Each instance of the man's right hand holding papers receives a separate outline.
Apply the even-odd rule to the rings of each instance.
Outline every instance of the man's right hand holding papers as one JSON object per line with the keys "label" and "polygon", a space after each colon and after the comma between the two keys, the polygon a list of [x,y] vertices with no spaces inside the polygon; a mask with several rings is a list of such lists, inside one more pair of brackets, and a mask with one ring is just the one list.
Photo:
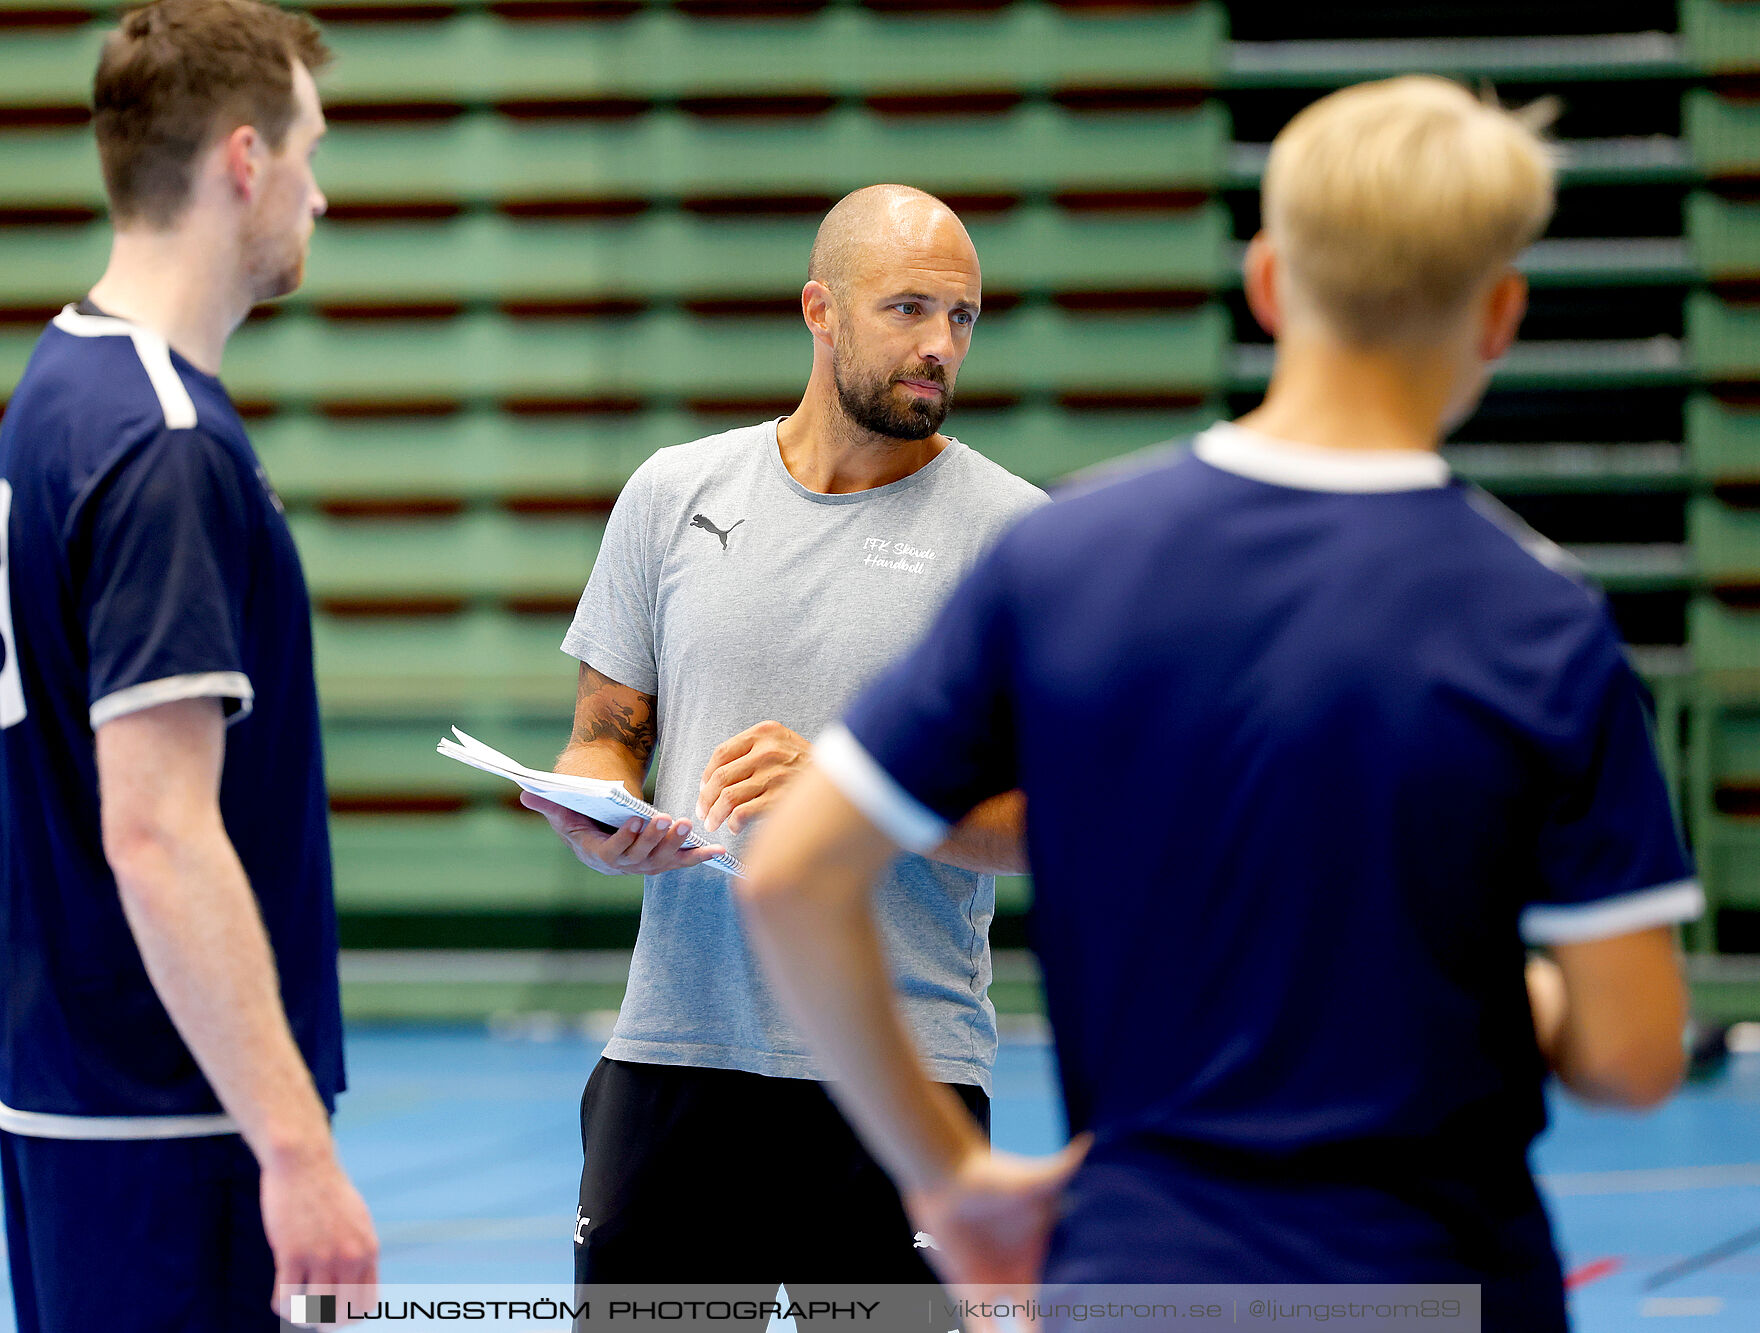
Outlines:
{"label": "man's right hand holding papers", "polygon": [[690,848],[683,844],[691,832],[692,822],[662,814],[645,822],[633,817],[615,829],[530,791],[522,791],[520,804],[542,815],[558,835],[568,843],[581,864],[607,875],[639,874],[654,875],[703,863],[725,853],[727,848],[713,843]]}

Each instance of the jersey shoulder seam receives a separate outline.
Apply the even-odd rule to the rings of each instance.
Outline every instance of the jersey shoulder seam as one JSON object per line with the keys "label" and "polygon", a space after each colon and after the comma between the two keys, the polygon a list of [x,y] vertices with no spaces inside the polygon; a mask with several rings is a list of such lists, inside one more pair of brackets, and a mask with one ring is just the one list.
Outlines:
{"label": "jersey shoulder seam", "polygon": [[172,428],[161,424],[150,430],[129,434],[127,438],[102,459],[81,484],[72,497],[62,524],[62,539],[64,544],[70,541],[79,516],[90,502],[94,494],[136,455],[168,434],[199,436],[224,449],[212,431],[199,424],[190,427]]}
{"label": "jersey shoulder seam", "polygon": [[1535,564],[1573,586],[1592,604],[1599,603],[1598,591],[1582,561],[1548,538],[1536,531],[1513,511],[1477,486],[1467,484],[1462,487],[1463,497],[1469,509],[1481,520],[1517,548]]}

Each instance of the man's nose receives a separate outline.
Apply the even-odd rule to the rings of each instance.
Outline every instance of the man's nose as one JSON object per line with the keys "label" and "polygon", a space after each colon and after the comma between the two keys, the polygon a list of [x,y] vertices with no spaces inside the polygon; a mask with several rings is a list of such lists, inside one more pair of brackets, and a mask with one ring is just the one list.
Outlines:
{"label": "man's nose", "polygon": [[947,364],[955,358],[955,342],[951,320],[932,321],[926,330],[924,339],[919,348],[919,353],[923,360],[935,364]]}

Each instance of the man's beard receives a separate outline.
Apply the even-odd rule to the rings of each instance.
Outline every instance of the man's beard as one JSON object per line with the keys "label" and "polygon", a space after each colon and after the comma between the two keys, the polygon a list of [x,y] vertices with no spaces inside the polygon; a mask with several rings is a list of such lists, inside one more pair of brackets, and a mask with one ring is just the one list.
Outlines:
{"label": "man's beard", "polygon": [[246,257],[246,277],[253,302],[262,302],[288,295],[297,290],[303,280],[307,243],[303,237],[271,239],[253,226],[245,235]]}
{"label": "man's beard", "polygon": [[296,260],[277,269],[271,270],[255,284],[254,296],[257,302],[273,300],[291,294],[299,288],[303,279],[303,260]]}
{"label": "man's beard", "polygon": [[[856,424],[874,434],[893,439],[910,441],[926,439],[937,431],[951,408],[952,395],[943,366],[924,365],[912,368],[895,377],[876,379],[864,384],[852,383],[842,372],[843,357],[834,357],[833,374],[839,402],[846,415]],[[926,399],[913,395],[904,403],[899,403],[892,389],[899,379],[914,379],[936,384],[943,390],[938,398]]]}

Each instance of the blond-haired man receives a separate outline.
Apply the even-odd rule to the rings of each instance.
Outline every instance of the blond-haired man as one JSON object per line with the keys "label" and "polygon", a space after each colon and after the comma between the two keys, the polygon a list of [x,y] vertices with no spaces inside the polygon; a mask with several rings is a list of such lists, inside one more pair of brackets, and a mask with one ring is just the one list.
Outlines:
{"label": "blond-haired man", "polygon": [[[1265,229],[1247,253],[1246,292],[1279,351],[1264,406],[1198,437],[1191,455],[1026,517],[956,594],[925,642],[856,701],[754,848],[746,898],[756,943],[790,1008],[841,1079],[839,1096],[895,1175],[953,1278],[1070,1283],[1425,1281],[1481,1285],[1485,1328],[1564,1329],[1561,1272],[1524,1154],[1542,1124],[1546,1066],[1590,1100],[1645,1106],[1666,1097],[1680,1076],[1683,994],[1669,927],[1701,909],[1650,745],[1644,699],[1601,600],[1566,557],[1449,473],[1435,449],[1514,338],[1525,290],[1511,264],[1550,216],[1553,180],[1545,146],[1523,121],[1439,79],[1408,78],[1341,91],[1300,114],[1274,144],[1265,184]],[[1070,1121],[1092,1146],[1045,1164],[992,1157],[951,1100],[928,1087],[889,1008],[866,905],[868,882],[899,845],[924,846],[976,801],[1018,785],[1027,795],[1038,943]],[[1137,871],[1097,881],[1092,848],[1122,832],[1141,841]],[[1549,951],[1524,984],[1526,947]]]}

